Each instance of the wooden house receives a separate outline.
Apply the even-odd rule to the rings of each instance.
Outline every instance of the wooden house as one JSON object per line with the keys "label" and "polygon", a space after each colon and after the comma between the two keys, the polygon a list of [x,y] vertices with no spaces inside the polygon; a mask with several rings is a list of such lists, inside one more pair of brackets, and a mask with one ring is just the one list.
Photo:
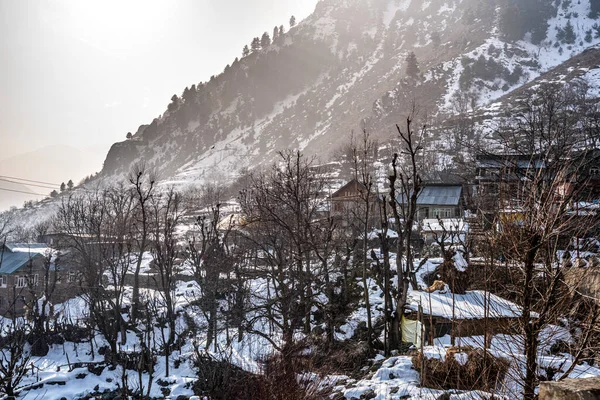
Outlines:
{"label": "wooden house", "polygon": [[45,244],[15,243],[8,243],[0,247],[0,315],[21,315],[36,300],[46,293],[53,295],[51,299],[53,303],[64,301],[73,295],[79,278],[78,274],[73,270],[61,264],[56,251],[50,248]]}
{"label": "wooden house", "polygon": [[571,156],[569,160],[570,166],[570,172],[567,179],[560,189],[562,194],[566,196],[571,196],[576,200],[581,202],[600,203],[600,149],[593,149],[595,150],[580,151]]}
{"label": "wooden house", "polygon": [[[417,197],[417,221],[421,221],[427,219],[442,219],[461,218],[465,208],[465,203],[463,195],[463,185],[457,184],[426,184],[421,190]],[[405,197],[402,194],[397,197],[398,204],[405,204]]]}
{"label": "wooden house", "polygon": [[[357,179],[353,179],[344,185],[330,196],[330,213],[333,218],[340,220],[342,226],[348,226],[353,219],[358,218],[362,219],[364,216],[367,197],[367,188],[361,183]],[[369,205],[369,229],[379,225],[378,195],[372,189],[372,193],[368,195]]]}

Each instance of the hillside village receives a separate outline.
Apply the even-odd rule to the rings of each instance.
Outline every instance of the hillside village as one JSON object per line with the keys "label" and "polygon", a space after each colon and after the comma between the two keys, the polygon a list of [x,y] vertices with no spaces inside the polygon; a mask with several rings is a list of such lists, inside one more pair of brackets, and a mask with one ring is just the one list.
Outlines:
{"label": "hillside village", "polygon": [[408,118],[406,129],[398,128],[406,160],[402,165],[396,152],[382,187],[376,179],[383,161],[372,156],[377,145],[366,133],[347,150],[352,160],[317,166],[299,152],[281,152],[281,162],[259,174],[251,174],[237,196],[230,199],[216,187],[199,193],[158,189],[148,171],[138,167],[121,186],[64,195],[55,217],[30,233],[30,243],[10,243],[12,233],[5,231],[0,269],[3,330],[18,359],[4,358],[2,389],[15,394],[37,393],[61,398],[65,386],[74,399],[125,395],[180,398],[207,394],[216,398],[298,398],[437,398],[445,392],[485,398],[496,394],[517,399],[529,388],[535,394],[541,381],[600,376],[596,357],[600,245],[597,240],[600,152],[583,148],[570,128],[561,132],[567,140],[557,150],[555,137],[536,153],[478,153],[474,158],[471,177],[454,172],[419,173],[417,135]]}
{"label": "hillside village", "polygon": [[[534,399],[545,400],[592,392],[600,387],[600,192],[599,27],[600,3],[595,1],[519,2],[467,1],[323,0],[309,19],[277,31],[277,40],[258,40],[221,74],[172,98],[165,114],[113,146],[100,173],[45,200],[0,214],[0,399],[282,399]],[[505,16],[512,12],[529,19],[522,24]],[[440,25],[436,35],[427,32],[431,19]],[[284,65],[293,69],[296,78],[287,82]]]}

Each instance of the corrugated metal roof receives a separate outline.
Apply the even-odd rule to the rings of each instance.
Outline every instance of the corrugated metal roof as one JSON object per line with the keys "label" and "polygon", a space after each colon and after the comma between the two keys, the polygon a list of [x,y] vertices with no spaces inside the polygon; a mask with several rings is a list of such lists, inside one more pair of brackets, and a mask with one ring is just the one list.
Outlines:
{"label": "corrugated metal roof", "polygon": [[43,256],[39,253],[33,253],[15,252],[5,251],[2,257],[0,267],[0,275],[9,275],[15,272],[20,268],[28,264],[30,260],[32,260],[37,257]]}
{"label": "corrugated metal roof", "polygon": [[462,186],[426,186],[421,191],[417,199],[417,205],[438,205],[459,206],[462,190]]}
{"label": "corrugated metal roof", "polygon": [[456,319],[462,320],[483,319],[487,316],[493,318],[517,318],[521,316],[522,310],[517,304],[496,295],[482,291],[469,291],[464,294],[455,294],[438,292],[428,293],[420,291],[411,291],[408,296],[408,302],[407,307],[416,313],[421,305],[424,314],[444,318],[449,320]]}
{"label": "corrugated metal roof", "polygon": [[4,250],[0,249],[0,275],[8,275],[12,274],[22,267],[28,264],[32,260],[38,257],[43,257],[45,251],[49,248],[44,244],[14,243],[6,243]]}

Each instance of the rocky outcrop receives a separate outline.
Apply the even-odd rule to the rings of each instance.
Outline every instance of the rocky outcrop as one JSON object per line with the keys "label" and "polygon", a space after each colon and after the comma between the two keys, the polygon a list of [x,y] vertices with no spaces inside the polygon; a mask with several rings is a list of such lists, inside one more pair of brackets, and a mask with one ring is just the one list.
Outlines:
{"label": "rocky outcrop", "polygon": [[558,382],[542,382],[540,385],[539,400],[595,400],[600,399],[600,378],[596,377],[595,378],[575,379],[568,379]]}

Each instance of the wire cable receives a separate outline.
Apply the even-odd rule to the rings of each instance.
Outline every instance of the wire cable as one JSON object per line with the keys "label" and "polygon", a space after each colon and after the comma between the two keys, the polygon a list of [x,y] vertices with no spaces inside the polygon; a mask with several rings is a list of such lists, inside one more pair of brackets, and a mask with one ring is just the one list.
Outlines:
{"label": "wire cable", "polygon": [[39,185],[40,184],[28,183],[18,182],[13,180],[7,179],[0,177],[0,181],[2,181],[17,184],[22,185],[31,186],[49,189],[56,189],[59,187],[57,186]]}
{"label": "wire cable", "polygon": [[27,192],[18,190],[4,188],[0,188],[0,190],[2,190],[12,192],[21,193],[30,195],[35,196],[42,196],[47,197],[48,195],[36,193],[31,192]]}
{"label": "wire cable", "polygon": [[27,179],[10,176],[6,176],[0,175],[0,178],[10,179],[23,181],[36,183],[43,184],[51,185],[54,187],[58,187],[61,185],[59,184],[49,182],[34,180]]}

